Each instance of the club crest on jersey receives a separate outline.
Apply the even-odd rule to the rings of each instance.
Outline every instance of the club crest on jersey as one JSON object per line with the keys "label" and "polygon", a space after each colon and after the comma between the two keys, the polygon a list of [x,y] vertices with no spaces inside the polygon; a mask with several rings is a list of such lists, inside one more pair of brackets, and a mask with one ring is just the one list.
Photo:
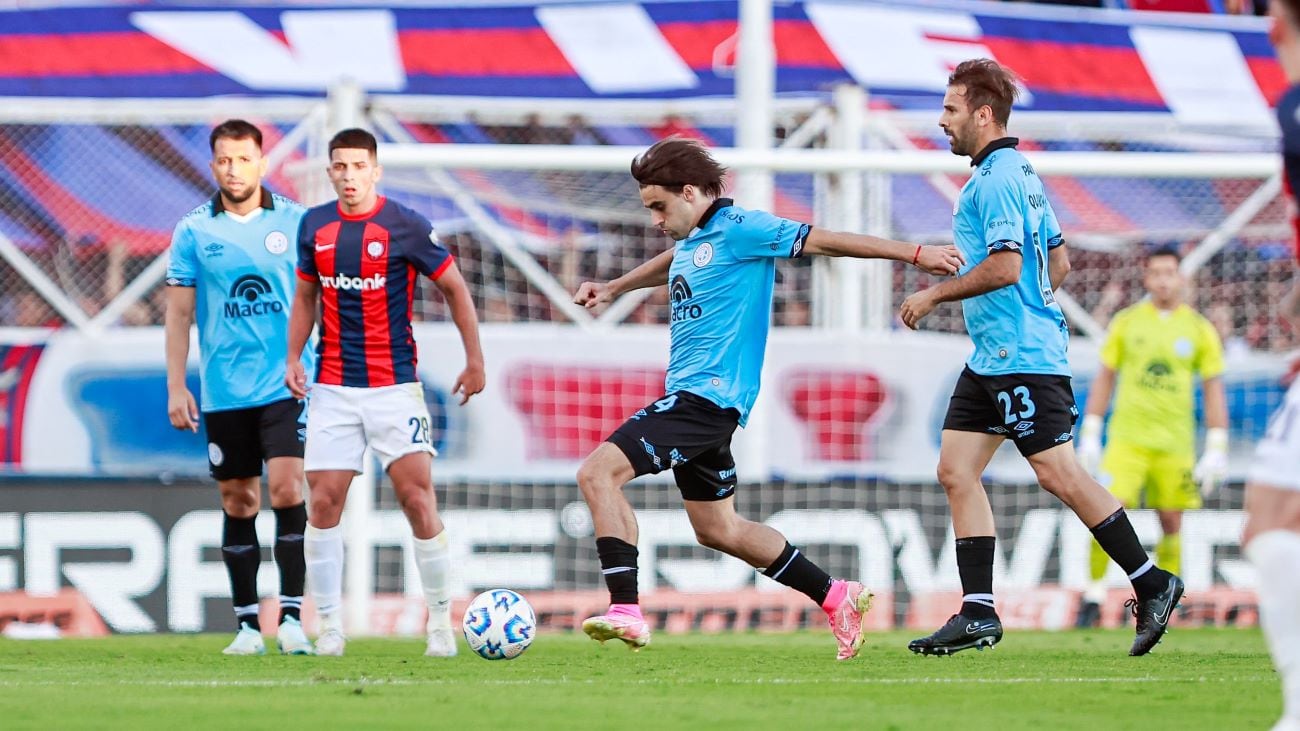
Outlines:
{"label": "club crest on jersey", "polygon": [[703,267],[710,263],[713,257],[714,250],[710,242],[702,242],[696,249],[692,257],[695,267]]}
{"label": "club crest on jersey", "polygon": [[373,240],[366,243],[365,250],[368,257],[373,260],[378,260],[383,257],[387,246],[381,241],[377,240]]}
{"label": "club crest on jersey", "polygon": [[288,238],[283,232],[276,230],[267,234],[264,241],[264,245],[268,252],[275,255],[279,255],[285,253],[288,248]]}

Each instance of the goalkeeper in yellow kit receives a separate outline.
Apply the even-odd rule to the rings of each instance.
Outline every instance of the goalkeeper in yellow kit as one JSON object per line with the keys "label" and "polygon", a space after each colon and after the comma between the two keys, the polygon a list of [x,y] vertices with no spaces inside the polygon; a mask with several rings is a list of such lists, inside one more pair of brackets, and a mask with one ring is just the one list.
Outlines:
{"label": "goalkeeper in yellow kit", "polygon": [[[1129,509],[1137,507],[1145,489],[1145,506],[1157,511],[1162,533],[1156,549],[1156,564],[1174,573],[1180,573],[1180,533],[1183,511],[1202,506],[1202,496],[1210,494],[1227,473],[1227,408],[1222,376],[1224,368],[1221,341],[1210,322],[1183,302],[1184,280],[1179,268],[1181,257],[1174,248],[1161,248],[1146,256],[1143,284],[1150,297],[1115,314],[1101,350],[1101,366],[1088,399],[1077,446],[1080,462]],[[1108,557],[1094,541],[1090,560],[1091,580],[1076,620],[1079,627],[1094,626],[1099,622]],[[1207,431],[1201,459],[1195,460],[1194,392],[1196,375],[1202,380]],[[1104,455],[1101,444],[1102,422],[1114,392],[1115,398]]]}

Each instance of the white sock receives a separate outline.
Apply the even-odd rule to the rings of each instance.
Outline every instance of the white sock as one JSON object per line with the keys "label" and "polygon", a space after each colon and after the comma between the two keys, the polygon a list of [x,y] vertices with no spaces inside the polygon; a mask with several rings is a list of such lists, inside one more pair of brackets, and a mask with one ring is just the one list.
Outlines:
{"label": "white sock", "polygon": [[1096,580],[1089,583],[1084,592],[1084,597],[1085,601],[1100,605],[1104,603],[1108,594],[1107,587],[1104,580]]}
{"label": "white sock", "polygon": [[446,629],[451,627],[449,577],[450,570],[449,543],[446,530],[429,539],[413,538],[415,560],[429,613],[426,630],[431,632],[435,629]]}
{"label": "white sock", "polygon": [[304,555],[306,566],[307,583],[316,606],[321,630],[342,630],[342,591],[344,548],[342,526],[321,529],[308,524],[304,533]]}
{"label": "white sock", "polygon": [[1276,667],[1282,680],[1283,698],[1283,717],[1300,721],[1300,574],[1295,567],[1300,566],[1300,533],[1287,530],[1273,530],[1256,536],[1246,547],[1246,554],[1258,571],[1259,581],[1256,591],[1259,599],[1260,621]]}

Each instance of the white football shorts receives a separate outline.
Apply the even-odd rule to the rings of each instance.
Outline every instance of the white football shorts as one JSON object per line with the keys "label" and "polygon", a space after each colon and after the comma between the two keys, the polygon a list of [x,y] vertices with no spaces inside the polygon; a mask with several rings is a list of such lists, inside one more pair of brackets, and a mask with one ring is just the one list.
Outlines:
{"label": "white football shorts", "polygon": [[1300,377],[1289,387],[1283,404],[1273,416],[1265,435],[1258,445],[1249,475],[1249,482],[1263,485],[1300,491]]}
{"label": "white football shorts", "polygon": [[384,470],[400,457],[417,452],[437,453],[431,442],[430,419],[421,383],[413,382],[373,388],[313,384],[308,402],[304,470],[351,470],[358,473],[362,472],[365,449],[368,445],[379,458]]}

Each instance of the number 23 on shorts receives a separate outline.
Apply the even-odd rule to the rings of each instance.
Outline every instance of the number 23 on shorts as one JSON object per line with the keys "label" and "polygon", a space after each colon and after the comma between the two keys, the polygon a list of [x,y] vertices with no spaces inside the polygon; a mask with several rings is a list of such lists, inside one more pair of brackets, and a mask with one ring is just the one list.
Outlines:
{"label": "number 23 on shorts", "polygon": [[1035,415],[1037,409],[1033,401],[1028,386],[1017,386],[1009,391],[999,391],[996,396],[999,404],[1002,408],[1005,424],[1011,424],[1019,420],[1028,419]]}

